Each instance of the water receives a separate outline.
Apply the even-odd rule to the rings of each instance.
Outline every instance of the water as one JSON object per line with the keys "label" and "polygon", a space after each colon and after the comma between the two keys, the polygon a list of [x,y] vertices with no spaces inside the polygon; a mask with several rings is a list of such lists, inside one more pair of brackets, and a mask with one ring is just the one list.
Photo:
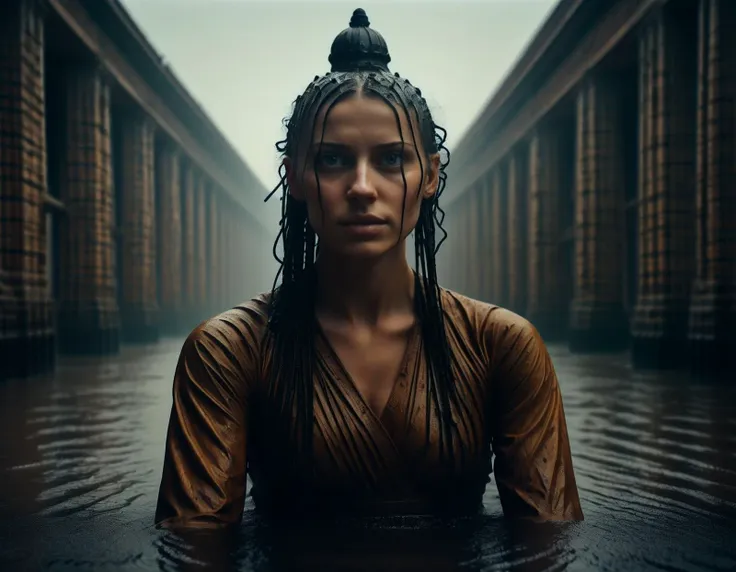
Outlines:
{"label": "water", "polygon": [[120,355],[109,359],[63,358],[54,377],[0,383],[0,569],[16,572],[43,570],[202,570],[197,561],[214,570],[617,570],[736,570],[736,384],[694,382],[681,375],[632,372],[626,356],[572,356],[562,347],[550,347],[561,380],[585,522],[514,526],[502,520],[494,484],[486,491],[487,516],[449,521],[409,518],[346,521],[335,525],[294,523],[288,530],[260,522],[248,504],[243,526],[229,537],[204,533],[185,538],[156,530],[152,525],[171,398],[171,378],[182,340],[166,340],[150,347],[125,347]]}

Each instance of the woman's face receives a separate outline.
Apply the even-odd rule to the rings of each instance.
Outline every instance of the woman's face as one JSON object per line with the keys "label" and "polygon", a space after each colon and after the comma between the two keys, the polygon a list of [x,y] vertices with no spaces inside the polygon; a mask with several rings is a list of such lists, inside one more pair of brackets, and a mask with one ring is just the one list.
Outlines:
{"label": "woman's face", "polygon": [[406,115],[399,107],[400,133],[394,112],[385,101],[363,95],[354,95],[334,105],[324,123],[326,105],[317,117],[311,144],[296,164],[287,158],[285,162],[291,195],[294,199],[306,202],[310,224],[320,239],[320,249],[344,256],[371,258],[378,257],[400,246],[417,223],[421,201],[432,196],[438,187],[439,155],[434,155],[427,161],[416,122],[412,125],[414,138]]}

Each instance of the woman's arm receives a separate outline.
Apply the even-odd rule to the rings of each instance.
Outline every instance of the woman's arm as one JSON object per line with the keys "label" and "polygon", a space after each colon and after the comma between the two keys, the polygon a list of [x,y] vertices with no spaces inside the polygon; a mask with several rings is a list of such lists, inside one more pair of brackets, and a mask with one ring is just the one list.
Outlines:
{"label": "woman's arm", "polygon": [[233,328],[221,318],[215,318],[200,326],[189,335],[182,348],[175,374],[173,389],[173,402],[167,435],[164,465],[155,518],[156,523],[166,526],[215,527],[239,522],[244,508],[246,481],[246,458],[248,399],[247,367],[242,363],[245,357],[243,350],[237,347],[237,338],[233,339]]}
{"label": "woman's arm", "polygon": [[499,310],[510,316],[508,323],[492,334],[494,365],[491,379],[493,422],[492,448],[495,455],[494,472],[504,514],[511,517],[528,517],[543,520],[582,520],[583,516],[574,473],[561,393],[549,353],[535,328],[526,320],[509,312]]}

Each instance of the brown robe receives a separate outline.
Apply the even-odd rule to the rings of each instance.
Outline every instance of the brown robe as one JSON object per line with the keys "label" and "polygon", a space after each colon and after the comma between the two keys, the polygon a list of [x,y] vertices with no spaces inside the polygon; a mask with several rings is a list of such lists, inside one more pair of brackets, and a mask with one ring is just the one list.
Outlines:
{"label": "brown robe", "polygon": [[421,512],[479,507],[491,469],[491,448],[495,459],[493,470],[505,516],[544,519],[582,519],[560,390],[550,357],[537,331],[530,323],[513,312],[442,289],[442,298],[459,399],[453,411],[457,424],[455,443],[462,452],[451,471],[439,462],[439,428],[433,407],[427,407],[425,351],[419,328],[414,328],[399,376],[380,419],[370,410],[324,336],[318,336],[314,404],[314,453],[311,473],[287,470],[283,458],[289,448],[264,412],[269,411],[266,387],[272,355],[272,337],[267,328],[268,295],[262,295],[203,323],[185,341],[175,373],[172,408],[155,522],[167,525],[215,526],[239,522],[244,509],[247,471],[252,476],[255,505],[295,510],[299,505],[382,507]]}

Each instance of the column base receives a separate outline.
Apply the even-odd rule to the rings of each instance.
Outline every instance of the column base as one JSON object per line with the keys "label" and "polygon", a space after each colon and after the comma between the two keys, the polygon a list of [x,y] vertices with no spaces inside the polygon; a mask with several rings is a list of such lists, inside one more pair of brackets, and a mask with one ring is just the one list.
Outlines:
{"label": "column base", "polygon": [[13,312],[15,330],[6,330],[0,339],[0,373],[0,377],[11,378],[26,378],[48,373],[54,370],[56,363],[56,340],[53,325],[51,309],[53,304],[50,300],[31,301],[16,298],[8,310]]}
{"label": "column base", "polygon": [[56,341],[53,333],[49,332],[43,334],[0,338],[0,355],[12,357],[2,359],[0,366],[0,379],[27,378],[48,373],[54,370],[56,363]]}
{"label": "column base", "polygon": [[0,357],[0,380],[11,377],[11,373],[13,362],[8,356],[13,356],[13,345],[18,335],[17,314],[17,306],[15,297],[10,289],[3,284],[2,277],[0,277]]}
{"label": "column base", "polygon": [[132,343],[152,343],[158,341],[160,337],[160,328],[158,319],[159,315],[158,309],[152,305],[148,307],[136,307],[123,309],[121,312],[121,320],[122,324],[121,333],[121,338],[123,342]]}
{"label": "column base", "polygon": [[675,369],[687,366],[688,346],[687,337],[688,311],[686,303],[680,300],[667,300],[664,296],[644,298],[637,304],[632,322],[632,340],[631,351],[632,363],[635,368],[646,369]]}
{"label": "column base", "polygon": [[623,307],[620,303],[614,304],[591,301],[573,301],[571,305],[570,323],[568,335],[568,343],[571,351],[580,353],[595,352],[622,351],[629,347],[630,340],[629,333],[629,320]]}
{"label": "column base", "polygon": [[58,347],[61,353],[76,355],[110,355],[118,352],[120,344],[120,318],[116,302],[112,300],[103,300],[86,304],[66,302],[62,303],[59,310]]}
{"label": "column base", "polygon": [[181,335],[186,330],[185,325],[189,322],[184,319],[182,311],[169,310],[161,313],[160,328],[160,335],[173,336]]}
{"label": "column base", "polygon": [[568,333],[568,327],[567,320],[558,313],[550,311],[537,311],[531,310],[527,318],[534,326],[543,338],[545,342],[558,342],[567,339]]}
{"label": "column base", "polygon": [[186,335],[190,333],[201,324],[209,318],[204,317],[205,312],[197,311],[189,311],[191,312],[184,313],[180,322],[180,332]]}
{"label": "column base", "polygon": [[700,282],[694,289],[690,310],[688,339],[690,347],[690,370],[693,375],[701,377],[721,377],[736,370],[736,285],[728,287],[712,283]]}

